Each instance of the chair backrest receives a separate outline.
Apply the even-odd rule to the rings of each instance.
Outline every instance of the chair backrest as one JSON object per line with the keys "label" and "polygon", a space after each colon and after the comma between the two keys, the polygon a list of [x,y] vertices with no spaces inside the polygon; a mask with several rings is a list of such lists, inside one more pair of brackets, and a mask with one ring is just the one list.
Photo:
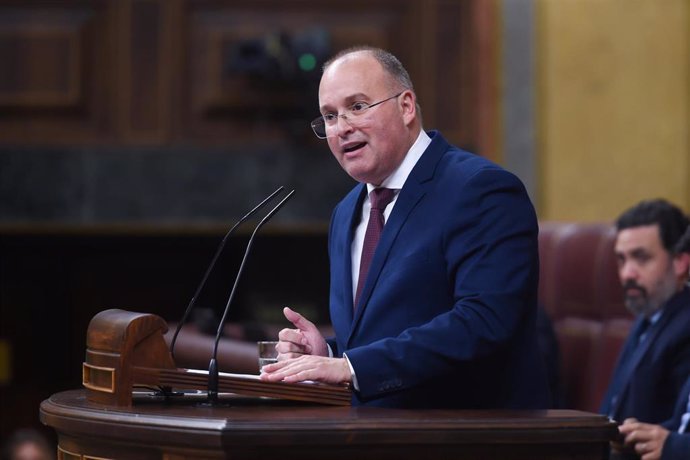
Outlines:
{"label": "chair backrest", "polygon": [[551,318],[558,339],[561,355],[561,377],[566,407],[576,409],[596,412],[607,387],[620,350],[634,319],[624,307],[621,287],[617,276],[615,256],[613,251],[615,232],[611,225],[601,223],[540,222],[539,244],[541,268],[540,275],[539,300]]}

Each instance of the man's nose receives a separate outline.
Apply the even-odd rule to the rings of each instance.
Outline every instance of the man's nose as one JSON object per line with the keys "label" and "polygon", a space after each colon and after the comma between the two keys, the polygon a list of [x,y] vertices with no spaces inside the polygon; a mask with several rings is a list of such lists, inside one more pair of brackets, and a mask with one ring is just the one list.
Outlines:
{"label": "man's nose", "polygon": [[351,126],[350,122],[345,114],[340,114],[342,115],[338,115],[336,123],[336,133],[339,137],[352,131],[353,129],[352,124]]}
{"label": "man's nose", "polygon": [[639,276],[639,272],[634,264],[630,262],[626,262],[621,266],[620,271],[620,277],[622,281],[637,280]]}

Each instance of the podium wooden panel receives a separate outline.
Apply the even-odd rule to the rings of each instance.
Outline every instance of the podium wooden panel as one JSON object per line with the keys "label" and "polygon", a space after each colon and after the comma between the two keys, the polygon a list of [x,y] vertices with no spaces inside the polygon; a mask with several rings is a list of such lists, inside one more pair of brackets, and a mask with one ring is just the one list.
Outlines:
{"label": "podium wooden panel", "polygon": [[434,458],[532,460],[547,459],[607,459],[608,443],[618,434],[615,425],[603,416],[570,410],[522,411],[405,410],[362,407],[337,407],[287,401],[240,397],[230,399],[230,405],[223,407],[207,407],[194,402],[138,402],[131,407],[114,407],[88,401],[84,390],[73,390],[55,394],[40,405],[40,420],[57,431],[62,459],[205,459],[218,458],[241,459],[377,459]]}

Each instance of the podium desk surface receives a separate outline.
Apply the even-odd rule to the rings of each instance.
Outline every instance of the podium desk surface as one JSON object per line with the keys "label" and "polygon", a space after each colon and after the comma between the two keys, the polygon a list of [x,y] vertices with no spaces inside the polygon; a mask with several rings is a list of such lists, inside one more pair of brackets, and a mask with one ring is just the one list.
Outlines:
{"label": "podium desk surface", "polygon": [[229,396],[223,406],[208,406],[194,396],[164,403],[154,398],[138,398],[130,408],[105,406],[87,401],[84,389],[56,393],[40,405],[40,420],[58,432],[60,459],[112,458],[155,459],[212,458],[261,458],[338,459],[439,458],[476,459],[606,459],[609,443],[618,433],[615,423],[600,415],[569,410],[521,411],[487,410],[417,410],[327,406],[289,401]]}

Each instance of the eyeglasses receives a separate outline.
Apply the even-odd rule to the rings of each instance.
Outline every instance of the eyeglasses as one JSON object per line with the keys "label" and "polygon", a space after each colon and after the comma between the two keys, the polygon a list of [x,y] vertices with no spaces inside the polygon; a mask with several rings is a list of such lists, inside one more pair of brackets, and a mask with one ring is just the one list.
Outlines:
{"label": "eyeglasses", "polygon": [[394,95],[383,100],[370,104],[363,102],[357,102],[346,108],[345,113],[340,114],[334,113],[328,113],[315,119],[311,122],[311,126],[316,136],[321,139],[325,139],[330,136],[332,131],[336,128],[338,122],[338,118],[343,118],[351,127],[356,127],[359,119],[361,122],[361,117],[370,109],[387,101],[396,98],[401,95],[404,91],[402,91]]}

